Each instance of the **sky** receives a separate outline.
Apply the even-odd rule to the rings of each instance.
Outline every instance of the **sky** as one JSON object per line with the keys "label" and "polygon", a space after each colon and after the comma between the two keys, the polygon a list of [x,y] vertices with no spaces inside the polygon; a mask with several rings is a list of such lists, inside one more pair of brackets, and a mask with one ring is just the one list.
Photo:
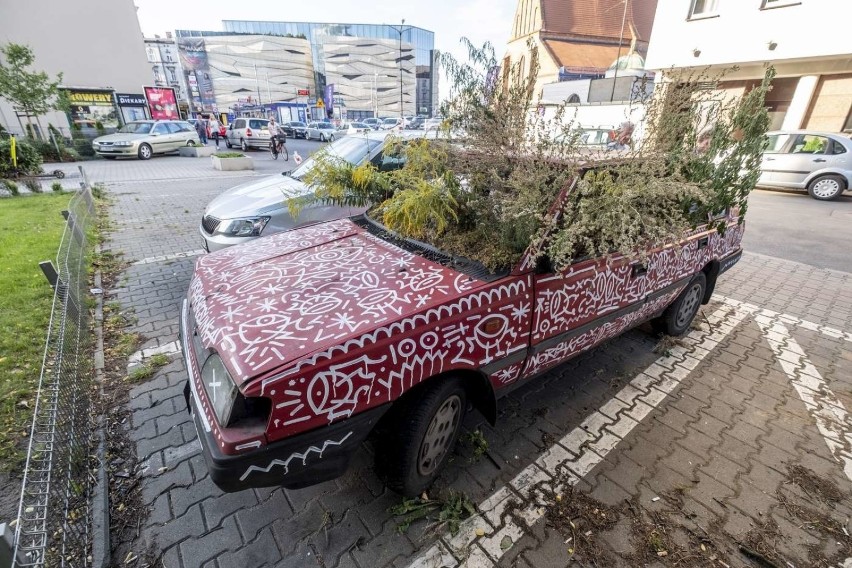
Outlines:
{"label": "sky", "polygon": [[[139,21],[144,35],[151,38],[155,33],[165,38],[165,32],[181,29],[223,30],[221,20],[251,20],[397,24],[404,18],[406,25],[413,25],[435,32],[435,49],[465,59],[466,53],[458,40],[464,36],[477,45],[489,40],[495,47],[497,58],[501,59],[508,38],[517,0],[327,0],[317,3],[288,0],[135,0]],[[449,91],[443,76],[439,85],[442,99]]]}

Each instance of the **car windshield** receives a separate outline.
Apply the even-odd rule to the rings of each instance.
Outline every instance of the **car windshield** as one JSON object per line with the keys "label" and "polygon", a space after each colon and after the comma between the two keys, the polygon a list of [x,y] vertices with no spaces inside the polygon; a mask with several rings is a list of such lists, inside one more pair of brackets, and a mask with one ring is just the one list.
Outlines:
{"label": "car windshield", "polygon": [[320,129],[332,129],[334,128],[332,124],[330,123],[319,123],[317,127]]}
{"label": "car windshield", "polygon": [[[324,151],[333,156],[336,156],[354,165],[360,164],[378,145],[382,144],[382,140],[375,140],[362,137],[346,137],[327,146]],[[303,163],[289,175],[294,178],[300,180],[316,165],[316,160],[312,157],[303,162]]]}
{"label": "car windshield", "polygon": [[397,121],[397,119],[395,118],[387,118],[382,121],[386,124],[395,124]]}
{"label": "car windshield", "polygon": [[294,121],[296,122],[292,122],[291,125],[297,127],[302,127],[306,126],[304,122]]}
{"label": "car windshield", "polygon": [[120,128],[117,132],[122,133],[145,134],[149,134],[154,123],[148,122],[129,122]]}

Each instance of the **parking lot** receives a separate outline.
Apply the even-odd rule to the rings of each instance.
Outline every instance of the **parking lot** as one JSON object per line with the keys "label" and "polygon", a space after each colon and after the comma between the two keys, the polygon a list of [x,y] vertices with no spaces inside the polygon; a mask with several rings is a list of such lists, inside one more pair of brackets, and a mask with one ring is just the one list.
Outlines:
{"label": "parking lot", "polygon": [[[429,520],[418,520],[402,533],[399,518],[389,511],[403,500],[383,487],[373,471],[373,448],[368,441],[344,477],[302,490],[264,489],[225,495],[211,483],[183,397],[185,370],[177,349],[178,317],[196,256],[203,254],[198,226],[205,204],[223,190],[260,175],[276,175],[294,164],[273,161],[267,152],[252,152],[254,172],[213,172],[208,160],[159,156],[150,161],[97,161],[85,166],[91,182],[103,182],[114,199],[110,213],[115,229],[105,246],[130,264],[106,298],[139,318],[128,330],[144,334],[144,347],[171,355],[171,363],[131,391],[129,432],[141,463],[141,493],[149,514],[139,522],[138,538],[120,544],[117,561],[148,552],[165,567],[296,566],[304,567],[465,566],[669,565],[685,566],[852,566],[848,520],[852,514],[852,305],[852,265],[846,244],[852,237],[852,198],[817,203],[806,195],[756,190],[751,199],[742,261],[722,277],[712,300],[684,340],[662,345],[646,328],[635,329],[549,372],[501,400],[497,427],[490,427],[478,413],[468,414],[465,437],[430,496],[464,495],[477,505],[478,514],[462,524],[456,536]],[[288,140],[289,149],[307,157],[320,143]],[[480,437],[487,441],[484,452],[473,447]]]}

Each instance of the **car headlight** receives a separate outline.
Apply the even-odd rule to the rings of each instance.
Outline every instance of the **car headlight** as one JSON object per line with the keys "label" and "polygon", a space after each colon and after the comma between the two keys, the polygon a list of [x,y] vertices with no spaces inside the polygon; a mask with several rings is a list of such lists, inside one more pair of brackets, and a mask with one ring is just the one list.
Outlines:
{"label": "car headlight", "polygon": [[114,146],[119,147],[129,147],[133,145],[133,142],[129,141],[119,141],[114,143]]}
{"label": "car headlight", "polygon": [[201,375],[204,389],[221,427],[227,426],[230,419],[231,412],[234,407],[234,403],[239,392],[236,385],[224,365],[218,354],[214,353],[207,358],[202,368]]}
{"label": "car headlight", "polygon": [[259,236],[270,219],[269,215],[260,217],[237,219],[231,221],[221,233],[240,237],[249,236]]}

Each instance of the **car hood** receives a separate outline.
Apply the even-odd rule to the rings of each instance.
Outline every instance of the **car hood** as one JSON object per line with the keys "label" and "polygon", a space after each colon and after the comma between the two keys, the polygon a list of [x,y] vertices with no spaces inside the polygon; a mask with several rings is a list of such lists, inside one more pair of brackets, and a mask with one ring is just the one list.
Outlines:
{"label": "car hood", "polygon": [[94,139],[92,143],[125,141],[131,141],[144,139],[149,137],[149,134],[118,133],[102,136],[101,136]]}
{"label": "car hood", "polygon": [[347,218],[284,232],[203,256],[197,261],[189,292],[192,311],[203,346],[218,352],[237,384],[241,385],[252,379],[267,376],[315,352],[346,344],[381,326],[444,303],[486,283],[432,262],[375,237]]}
{"label": "car hood", "polygon": [[211,215],[220,219],[228,219],[261,215],[285,207],[288,198],[307,194],[310,190],[306,184],[289,176],[275,175],[234,187],[217,196],[206,208],[205,215]]}

